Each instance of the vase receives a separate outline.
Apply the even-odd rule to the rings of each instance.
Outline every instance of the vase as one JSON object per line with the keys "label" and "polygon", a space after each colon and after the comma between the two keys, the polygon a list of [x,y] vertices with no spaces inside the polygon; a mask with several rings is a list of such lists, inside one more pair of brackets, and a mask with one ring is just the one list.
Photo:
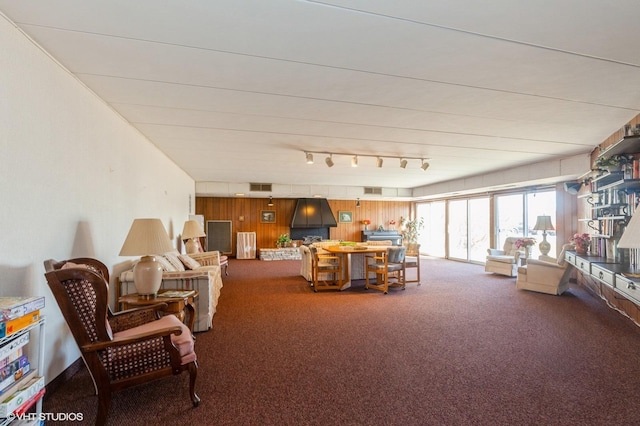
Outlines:
{"label": "vase", "polygon": [[578,246],[576,248],[576,253],[579,254],[583,255],[587,254],[587,248]]}
{"label": "vase", "polygon": [[531,248],[527,246],[525,246],[525,258],[530,258],[532,253],[531,252]]}

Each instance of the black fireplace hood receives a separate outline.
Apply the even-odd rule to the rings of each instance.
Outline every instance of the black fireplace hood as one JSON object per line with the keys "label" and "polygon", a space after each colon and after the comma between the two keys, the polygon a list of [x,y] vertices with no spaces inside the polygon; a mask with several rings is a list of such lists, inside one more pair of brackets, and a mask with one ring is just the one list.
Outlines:
{"label": "black fireplace hood", "polygon": [[337,227],[337,223],[327,200],[322,198],[303,198],[297,200],[296,207],[292,219],[291,228],[310,228],[333,227]]}

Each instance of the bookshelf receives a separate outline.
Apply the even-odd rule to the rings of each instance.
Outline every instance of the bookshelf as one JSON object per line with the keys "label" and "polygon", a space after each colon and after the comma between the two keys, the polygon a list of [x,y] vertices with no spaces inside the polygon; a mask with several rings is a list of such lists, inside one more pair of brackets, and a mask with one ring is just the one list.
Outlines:
{"label": "bookshelf", "polygon": [[[10,349],[12,345],[18,345],[21,339],[24,339],[26,335],[29,335],[29,341],[23,347],[25,352],[28,356],[30,365],[37,367],[36,377],[44,377],[44,354],[45,318],[41,315],[37,321],[8,336],[0,338],[0,352],[4,349]],[[26,384],[31,378],[32,374],[27,374],[5,389],[0,396],[0,403]],[[39,416],[42,412],[42,396],[39,396],[34,404],[36,412]],[[0,418],[0,426],[10,425],[15,419],[11,416]],[[16,412],[24,405],[19,405],[16,410],[12,410],[12,414]],[[41,424],[41,421],[36,421],[31,424]],[[30,400],[27,398],[23,404]],[[30,371],[35,371],[32,367]]]}

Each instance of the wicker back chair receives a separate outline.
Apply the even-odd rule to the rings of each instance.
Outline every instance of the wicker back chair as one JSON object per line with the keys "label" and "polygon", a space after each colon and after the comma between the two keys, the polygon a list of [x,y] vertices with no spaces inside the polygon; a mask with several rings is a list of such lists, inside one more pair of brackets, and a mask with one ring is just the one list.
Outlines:
{"label": "wicker back chair", "polygon": [[162,304],[120,312],[108,317],[108,286],[102,275],[86,267],[74,267],[65,269],[55,269],[45,274],[48,284],[73,335],[96,386],[98,397],[97,425],[105,425],[110,405],[112,392],[188,370],[190,377],[189,392],[193,406],[198,406],[200,399],[195,392],[197,364],[193,338],[188,328],[172,315],[165,316],[159,319],[158,309]]}

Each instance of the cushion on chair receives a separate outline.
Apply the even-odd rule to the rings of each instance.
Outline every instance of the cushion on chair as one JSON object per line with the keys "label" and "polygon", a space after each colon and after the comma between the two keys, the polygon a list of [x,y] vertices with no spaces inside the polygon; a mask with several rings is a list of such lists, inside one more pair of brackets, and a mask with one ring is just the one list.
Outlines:
{"label": "cushion on chair", "polygon": [[180,260],[178,256],[180,254],[176,251],[172,252],[168,252],[163,255],[171,264],[175,269],[177,271],[185,271],[185,268],[183,264]]}
{"label": "cushion on chair", "polygon": [[179,254],[181,255],[178,255],[179,260],[183,263],[186,269],[193,270],[200,268],[202,265],[194,259],[187,255]]}
{"label": "cushion on chair", "polygon": [[512,264],[516,263],[514,256],[510,256],[504,255],[505,256],[497,255],[488,255],[486,258],[487,261],[494,261],[503,263]]}
{"label": "cushion on chair", "polygon": [[182,333],[179,335],[171,334],[171,342],[176,346],[179,351],[181,358],[181,364],[183,365],[193,361],[197,358],[194,349],[194,342],[189,328],[184,324],[174,315],[166,315],[158,320],[150,322],[140,326],[131,328],[114,334],[114,338],[121,337],[128,337],[159,329],[177,326],[182,327]]}

